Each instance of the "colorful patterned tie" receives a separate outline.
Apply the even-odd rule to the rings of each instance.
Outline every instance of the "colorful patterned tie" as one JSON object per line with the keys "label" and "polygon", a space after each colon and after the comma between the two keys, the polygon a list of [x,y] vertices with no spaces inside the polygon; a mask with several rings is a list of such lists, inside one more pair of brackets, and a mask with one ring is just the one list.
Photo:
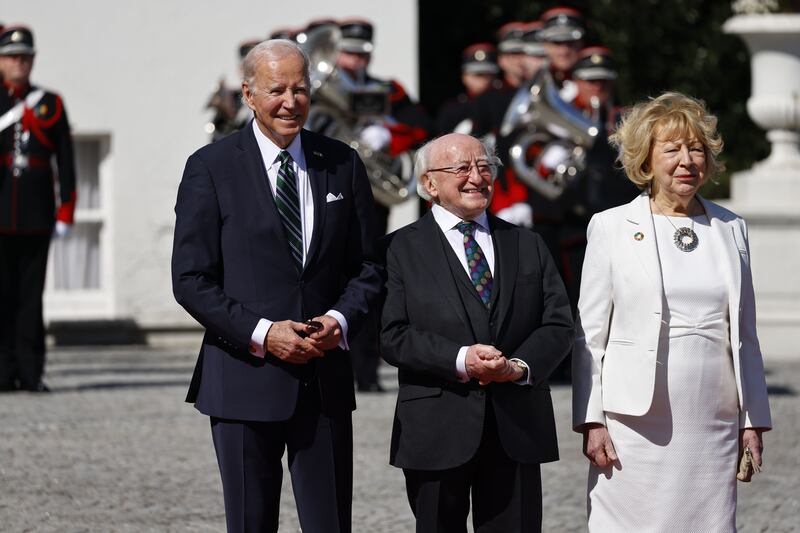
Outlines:
{"label": "colorful patterned tie", "polygon": [[493,281],[492,275],[487,261],[481,248],[474,237],[476,227],[476,223],[472,221],[461,221],[456,227],[463,235],[463,240],[467,262],[471,280],[483,303],[488,307],[491,297],[491,293]]}
{"label": "colorful patterned tie", "polygon": [[276,204],[281,217],[291,254],[299,271],[302,270],[303,260],[303,252],[302,229],[297,179],[294,171],[290,154],[285,150],[280,152],[278,159],[280,163],[276,187]]}

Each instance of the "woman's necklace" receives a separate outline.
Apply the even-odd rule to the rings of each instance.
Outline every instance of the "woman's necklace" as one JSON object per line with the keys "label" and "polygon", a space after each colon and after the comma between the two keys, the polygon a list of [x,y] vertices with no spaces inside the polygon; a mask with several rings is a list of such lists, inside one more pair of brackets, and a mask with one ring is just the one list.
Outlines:
{"label": "woman's necklace", "polygon": [[696,249],[699,244],[699,239],[693,228],[694,228],[694,219],[691,220],[691,226],[687,227],[683,226],[679,228],[672,222],[669,216],[665,215],[656,202],[652,202],[656,207],[661,215],[663,215],[675,230],[673,237],[673,242],[678,249],[684,252],[690,252]]}

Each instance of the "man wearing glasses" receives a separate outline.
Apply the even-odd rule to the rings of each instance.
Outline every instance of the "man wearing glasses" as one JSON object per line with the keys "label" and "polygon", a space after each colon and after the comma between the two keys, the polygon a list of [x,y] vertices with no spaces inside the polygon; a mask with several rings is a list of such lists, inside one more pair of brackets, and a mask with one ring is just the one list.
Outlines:
{"label": "man wearing glasses", "polygon": [[573,333],[569,302],[553,261],[539,235],[487,214],[496,174],[496,157],[474,137],[453,133],[429,142],[416,153],[415,169],[420,195],[433,202],[432,210],[418,221],[386,237],[387,284],[381,331],[382,356],[398,369],[399,389],[390,456],[392,464],[404,470],[409,501],[417,522],[417,531],[465,531],[471,496],[474,531],[541,531],[541,492],[540,463],[558,460],[555,425],[547,377],[571,348]]}

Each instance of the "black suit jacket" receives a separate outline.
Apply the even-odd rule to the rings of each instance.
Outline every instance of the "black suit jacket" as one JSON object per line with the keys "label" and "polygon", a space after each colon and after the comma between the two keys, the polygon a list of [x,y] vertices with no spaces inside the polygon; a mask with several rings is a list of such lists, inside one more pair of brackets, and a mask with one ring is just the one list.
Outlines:
{"label": "black suit jacket", "polygon": [[[317,373],[324,411],[332,413],[355,409],[351,367],[348,354],[336,348],[308,365],[287,364],[268,353],[263,360],[248,353],[251,336],[260,318],[302,321],[334,309],[345,315],[351,337],[380,292],[381,270],[371,259],[374,243],[370,218],[373,199],[364,166],[354,151],[342,143],[304,130],[301,138],[314,200],[314,229],[305,267],[299,274],[292,260],[251,123],[245,128],[213,144],[201,148],[188,159],[178,194],[172,267],[174,297],[206,330],[187,398],[204,414],[229,419],[271,421],[286,420],[294,413],[299,381]],[[327,202],[328,193],[343,199]]]}
{"label": "black suit jacket", "polygon": [[[381,345],[384,359],[399,369],[399,390],[392,438],[391,463],[397,467],[426,470],[442,470],[462,465],[475,455],[481,440],[486,402],[492,401],[500,440],[506,453],[517,462],[538,463],[558,460],[555,424],[547,377],[570,350],[573,339],[573,326],[569,304],[562,282],[540,236],[489,215],[495,253],[495,274],[489,318],[469,279],[430,212],[426,216],[386,238],[387,283],[382,318]],[[533,386],[504,383],[480,387],[474,379],[467,383],[458,382],[455,361],[460,347],[480,343],[495,345],[507,357],[521,358],[528,364],[534,380]]]}

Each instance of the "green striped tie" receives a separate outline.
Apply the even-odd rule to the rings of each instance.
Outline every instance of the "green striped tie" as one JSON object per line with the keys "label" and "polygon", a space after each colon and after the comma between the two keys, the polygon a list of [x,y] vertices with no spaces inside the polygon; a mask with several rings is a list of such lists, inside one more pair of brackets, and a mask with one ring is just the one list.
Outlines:
{"label": "green striped tie", "polygon": [[280,152],[278,159],[280,163],[276,188],[276,204],[281,217],[291,254],[299,271],[302,270],[303,260],[303,248],[301,215],[297,179],[293,168],[291,155],[285,150]]}

